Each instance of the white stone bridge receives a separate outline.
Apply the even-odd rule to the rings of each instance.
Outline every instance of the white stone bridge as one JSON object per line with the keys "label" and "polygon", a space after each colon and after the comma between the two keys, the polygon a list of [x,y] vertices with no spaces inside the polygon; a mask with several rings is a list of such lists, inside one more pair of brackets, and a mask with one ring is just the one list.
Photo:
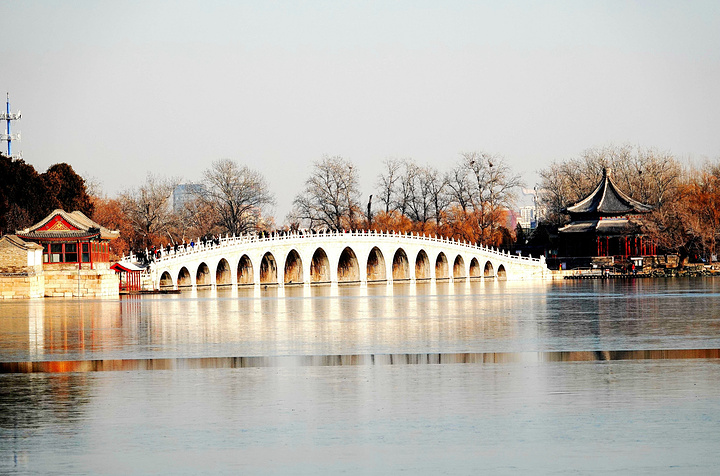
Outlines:
{"label": "white stone bridge", "polygon": [[[272,234],[268,237],[248,236],[222,238],[217,242],[179,248],[177,252],[163,250],[148,269],[154,289],[198,286],[279,285],[357,283],[425,280],[494,279],[530,279],[543,278],[549,275],[544,257],[536,258],[514,255],[489,248],[476,246],[450,239],[414,234],[366,231],[330,231],[317,233],[288,233]],[[132,262],[134,257],[123,258],[123,262]]]}

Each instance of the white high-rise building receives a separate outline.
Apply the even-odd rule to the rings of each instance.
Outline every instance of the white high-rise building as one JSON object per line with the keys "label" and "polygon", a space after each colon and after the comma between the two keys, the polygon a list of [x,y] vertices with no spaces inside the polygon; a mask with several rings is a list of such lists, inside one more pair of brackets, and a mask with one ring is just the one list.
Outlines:
{"label": "white high-rise building", "polygon": [[535,207],[531,205],[532,206],[524,206],[519,209],[520,218],[518,222],[522,227],[527,229],[531,229],[535,228],[536,224]]}

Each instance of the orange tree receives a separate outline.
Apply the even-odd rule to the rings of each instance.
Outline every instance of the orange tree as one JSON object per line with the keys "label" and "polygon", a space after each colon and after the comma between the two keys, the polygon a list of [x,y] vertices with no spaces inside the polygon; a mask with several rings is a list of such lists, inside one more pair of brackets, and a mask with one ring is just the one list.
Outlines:
{"label": "orange tree", "polygon": [[123,256],[128,254],[131,248],[131,244],[134,240],[135,233],[122,209],[120,202],[116,199],[103,198],[94,196],[92,199],[94,210],[91,218],[98,223],[107,228],[120,231],[120,236],[110,242],[111,254],[111,259],[117,260]]}
{"label": "orange tree", "polygon": [[694,173],[691,173],[688,182],[683,185],[684,204],[680,217],[684,222],[687,237],[699,254],[705,257],[709,262],[716,254],[718,237],[720,236],[720,163],[707,163]]}

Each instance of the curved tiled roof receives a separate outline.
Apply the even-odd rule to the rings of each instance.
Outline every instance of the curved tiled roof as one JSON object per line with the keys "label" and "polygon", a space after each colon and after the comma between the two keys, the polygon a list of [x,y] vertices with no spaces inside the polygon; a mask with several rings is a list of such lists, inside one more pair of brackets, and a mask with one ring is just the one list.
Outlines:
{"label": "curved tiled roof", "polygon": [[633,199],[619,190],[612,180],[609,169],[605,169],[603,173],[603,177],[601,181],[591,194],[582,200],[570,206],[565,209],[566,213],[570,214],[573,219],[584,217],[620,216],[631,214],[641,214],[650,212],[652,207]]}
{"label": "curved tiled roof", "polygon": [[33,231],[27,232],[20,231],[16,232],[18,236],[22,237],[24,239],[36,239],[40,240],[44,239],[49,240],[70,239],[68,238],[77,239],[87,239],[96,237],[100,237],[100,232],[94,232],[96,233],[80,230],[71,230],[62,232],[54,231]]}
{"label": "curved tiled roof", "polygon": [[[43,219],[34,225],[23,230],[17,230],[16,234],[24,238],[37,239],[88,238],[95,236],[108,240],[119,237],[120,232],[116,230],[110,230],[93,221],[80,211],[76,211],[69,213],[61,209],[56,209]],[[57,216],[59,216],[69,224],[78,230],[39,230],[43,227]]]}
{"label": "curved tiled roof", "polygon": [[625,235],[641,233],[641,222],[637,220],[632,220],[624,218],[614,218],[616,219],[593,220],[575,221],[558,230],[562,234],[571,233],[594,233],[600,236]]}

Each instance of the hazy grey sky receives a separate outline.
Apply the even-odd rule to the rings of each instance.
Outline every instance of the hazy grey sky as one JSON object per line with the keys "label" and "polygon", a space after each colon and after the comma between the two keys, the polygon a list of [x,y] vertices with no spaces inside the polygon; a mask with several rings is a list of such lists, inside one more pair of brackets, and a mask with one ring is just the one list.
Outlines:
{"label": "hazy grey sky", "polygon": [[479,150],[501,154],[533,186],[537,170],[553,160],[573,157],[588,147],[628,143],[667,150],[683,158],[720,157],[720,3],[716,1],[561,1],[557,2],[403,1],[320,2],[230,1],[6,1],[0,2],[0,90],[10,92],[12,109],[24,113],[16,127],[23,139],[12,146],[40,171],[57,162],[69,162],[79,173],[98,179],[108,196],[143,182],[147,172],[198,181],[213,159],[231,158],[262,171],[277,197],[276,218],[282,224],[294,196],[301,190],[312,162],[326,155],[341,155],[358,164],[365,198],[371,193],[384,158],[405,157],[446,170],[462,151]]}

